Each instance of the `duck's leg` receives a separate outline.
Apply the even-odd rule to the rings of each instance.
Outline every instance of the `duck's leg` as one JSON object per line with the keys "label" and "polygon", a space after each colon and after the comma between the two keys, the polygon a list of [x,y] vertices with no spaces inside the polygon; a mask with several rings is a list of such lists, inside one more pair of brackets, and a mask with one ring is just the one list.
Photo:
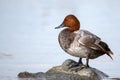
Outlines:
{"label": "duck's leg", "polygon": [[89,56],[87,56],[86,59],[86,64],[81,67],[80,69],[87,68],[89,67]]}
{"label": "duck's leg", "polygon": [[79,62],[78,60],[77,64],[74,65],[74,67],[76,67],[82,65],[83,65],[82,60],[82,58],[79,58]]}
{"label": "duck's leg", "polygon": [[72,65],[68,68],[72,71],[75,71],[76,72],[80,70],[81,70],[82,65],[83,67],[82,58],[79,58],[79,61],[73,65]]}
{"label": "duck's leg", "polygon": [[82,59],[83,58],[80,58],[77,64],[80,65],[78,64],[82,64],[83,66]]}
{"label": "duck's leg", "polygon": [[89,56],[87,56],[86,59],[86,64],[84,66],[82,62],[82,58],[79,59],[78,63],[76,63],[76,64],[71,66],[71,70],[76,72],[82,69],[90,67],[89,66]]}
{"label": "duck's leg", "polygon": [[86,57],[86,62],[85,67],[89,67],[89,56]]}
{"label": "duck's leg", "polygon": [[77,66],[83,65],[82,60],[82,58],[80,58],[78,62],[74,64],[72,64],[69,68],[69,69],[72,68],[79,67]]}

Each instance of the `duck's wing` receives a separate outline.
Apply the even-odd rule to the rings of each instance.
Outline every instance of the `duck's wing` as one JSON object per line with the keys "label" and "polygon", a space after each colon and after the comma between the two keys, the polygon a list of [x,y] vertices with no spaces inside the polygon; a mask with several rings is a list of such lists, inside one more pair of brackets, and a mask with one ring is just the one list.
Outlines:
{"label": "duck's wing", "polygon": [[100,50],[102,49],[98,46],[97,45],[101,40],[101,39],[92,33],[86,30],[82,30],[74,32],[76,33],[78,43],[82,44],[82,45],[86,46],[95,50]]}
{"label": "duck's wing", "polygon": [[78,38],[77,38],[79,43],[87,47],[95,50],[99,50],[104,52],[109,56],[112,58],[110,54],[113,54],[112,51],[111,51],[106,43],[102,41],[101,40],[99,37],[90,32],[86,30],[81,30],[77,32],[78,36]]}

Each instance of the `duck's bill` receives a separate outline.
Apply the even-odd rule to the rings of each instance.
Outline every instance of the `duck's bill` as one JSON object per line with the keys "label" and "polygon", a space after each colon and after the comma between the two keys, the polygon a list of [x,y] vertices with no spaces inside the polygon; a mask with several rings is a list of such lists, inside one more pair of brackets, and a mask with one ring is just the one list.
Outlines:
{"label": "duck's bill", "polygon": [[54,28],[57,29],[65,27],[65,25],[63,23],[57,27]]}

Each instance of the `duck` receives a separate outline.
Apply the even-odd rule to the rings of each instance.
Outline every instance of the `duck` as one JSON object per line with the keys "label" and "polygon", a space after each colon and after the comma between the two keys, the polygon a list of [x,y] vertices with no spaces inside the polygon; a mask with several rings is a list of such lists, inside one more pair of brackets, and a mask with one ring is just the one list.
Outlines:
{"label": "duck", "polygon": [[[62,24],[61,24],[57,27],[55,27],[55,29],[64,28],[59,34],[58,39],[59,44],[62,49],[67,53],[71,55],[79,58],[79,62],[78,60],[77,65],[82,64],[85,66],[83,67],[89,67],[89,59],[95,59],[105,54],[109,56],[112,60],[113,59],[111,55],[113,55],[113,53],[110,49],[106,42],[102,41],[101,38],[94,34],[86,30],[80,29],[80,22],[76,16],[72,14],[70,14],[66,16],[63,21]],[[86,59],[86,63],[84,65],[82,61],[83,57],[84,58]]]}

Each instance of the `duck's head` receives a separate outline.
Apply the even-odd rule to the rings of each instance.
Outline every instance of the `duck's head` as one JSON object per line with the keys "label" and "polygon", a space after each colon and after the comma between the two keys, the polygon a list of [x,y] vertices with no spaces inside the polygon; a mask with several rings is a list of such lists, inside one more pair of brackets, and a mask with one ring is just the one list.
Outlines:
{"label": "duck's head", "polygon": [[62,24],[59,26],[54,28],[56,29],[60,28],[67,27],[68,30],[73,31],[79,30],[80,26],[80,22],[79,21],[76,17],[77,16],[71,15],[67,15],[64,20]]}

